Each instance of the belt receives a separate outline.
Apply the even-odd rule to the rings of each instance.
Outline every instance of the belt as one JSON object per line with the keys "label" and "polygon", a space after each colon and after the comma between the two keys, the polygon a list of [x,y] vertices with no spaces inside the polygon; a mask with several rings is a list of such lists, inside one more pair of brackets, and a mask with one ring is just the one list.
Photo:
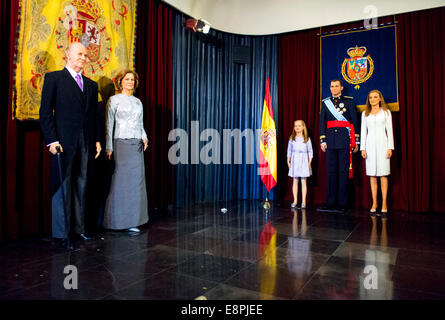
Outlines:
{"label": "belt", "polygon": [[328,121],[327,124],[327,128],[331,128],[340,127],[349,128],[350,142],[350,159],[349,174],[349,178],[353,178],[352,157],[352,151],[355,147],[356,146],[355,139],[355,134],[354,125],[352,124],[348,121],[343,121],[336,120],[332,121]]}

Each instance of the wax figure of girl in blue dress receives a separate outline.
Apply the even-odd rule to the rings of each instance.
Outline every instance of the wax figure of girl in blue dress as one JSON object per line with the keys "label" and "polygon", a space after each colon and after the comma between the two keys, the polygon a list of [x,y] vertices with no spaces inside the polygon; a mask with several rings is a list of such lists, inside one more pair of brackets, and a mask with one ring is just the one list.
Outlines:
{"label": "wax figure of girl in blue dress", "polygon": [[313,156],[313,151],[311,141],[309,137],[305,122],[302,120],[298,120],[294,122],[294,127],[288,143],[287,156],[287,161],[289,169],[288,175],[293,178],[293,185],[292,189],[293,193],[293,202],[290,206],[294,208],[297,207],[298,199],[298,187],[299,179],[301,179],[302,193],[302,198],[301,207],[302,209],[306,208],[307,183],[307,179],[312,173],[311,164]]}

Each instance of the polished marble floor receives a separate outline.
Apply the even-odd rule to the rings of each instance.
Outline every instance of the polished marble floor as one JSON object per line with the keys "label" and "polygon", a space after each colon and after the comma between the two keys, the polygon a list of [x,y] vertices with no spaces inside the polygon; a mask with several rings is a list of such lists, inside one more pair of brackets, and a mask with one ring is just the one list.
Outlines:
{"label": "polished marble floor", "polygon": [[[141,228],[141,234],[131,236],[124,232],[101,231],[97,235],[97,240],[84,243],[76,242],[74,251],[69,252],[53,243],[50,238],[32,239],[0,245],[0,299],[103,299],[107,300],[124,299],[225,299],[229,300],[250,299],[364,299],[445,299],[445,215],[390,212],[388,219],[372,218],[364,211],[351,211],[344,215],[332,213],[319,213],[313,208],[302,210],[291,210],[288,203],[275,203],[268,213],[262,209],[259,201],[239,201],[239,202],[196,205],[188,208],[174,210],[162,216],[153,217],[149,223]],[[77,289],[68,290],[63,286],[67,276],[63,270],[68,264],[77,267]],[[228,213],[221,213],[221,207],[227,207]]]}

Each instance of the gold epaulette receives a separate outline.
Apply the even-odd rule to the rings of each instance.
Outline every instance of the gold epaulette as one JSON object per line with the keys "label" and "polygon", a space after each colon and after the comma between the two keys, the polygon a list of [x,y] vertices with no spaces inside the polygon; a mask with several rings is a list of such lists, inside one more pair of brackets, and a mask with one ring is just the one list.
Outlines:
{"label": "gold epaulette", "polygon": [[321,139],[323,139],[327,137],[325,135],[321,135],[320,138]]}
{"label": "gold epaulette", "polygon": [[330,97],[328,97],[322,100],[323,101],[324,101],[328,99],[330,99]]}
{"label": "gold epaulette", "polygon": [[342,96],[345,98],[353,99],[353,97],[347,96]]}

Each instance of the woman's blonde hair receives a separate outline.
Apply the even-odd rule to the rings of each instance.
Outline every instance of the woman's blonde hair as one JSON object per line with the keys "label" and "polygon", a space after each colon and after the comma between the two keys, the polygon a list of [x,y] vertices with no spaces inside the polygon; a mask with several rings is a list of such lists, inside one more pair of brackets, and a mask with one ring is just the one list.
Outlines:
{"label": "woman's blonde hair", "polygon": [[303,126],[303,131],[304,143],[307,143],[308,139],[309,139],[308,134],[307,128],[305,122],[302,120],[296,120],[295,122],[294,120],[294,125],[292,129],[292,133],[290,137],[290,140],[295,140],[296,134],[294,127],[297,122],[301,122]]}
{"label": "woman's blonde hair", "polygon": [[378,90],[371,90],[368,94],[366,102],[365,116],[369,116],[370,113],[372,108],[370,104],[369,98],[371,93],[375,92],[379,94],[380,100],[379,104],[380,106],[385,112],[389,110],[389,109],[383,97],[382,93]]}
{"label": "woman's blonde hair", "polygon": [[114,80],[114,83],[117,91],[120,92],[122,91],[122,81],[125,77],[126,75],[130,73],[133,74],[135,81],[134,90],[138,87],[138,83],[139,79],[138,75],[134,70],[128,69],[123,69],[117,74]]}

